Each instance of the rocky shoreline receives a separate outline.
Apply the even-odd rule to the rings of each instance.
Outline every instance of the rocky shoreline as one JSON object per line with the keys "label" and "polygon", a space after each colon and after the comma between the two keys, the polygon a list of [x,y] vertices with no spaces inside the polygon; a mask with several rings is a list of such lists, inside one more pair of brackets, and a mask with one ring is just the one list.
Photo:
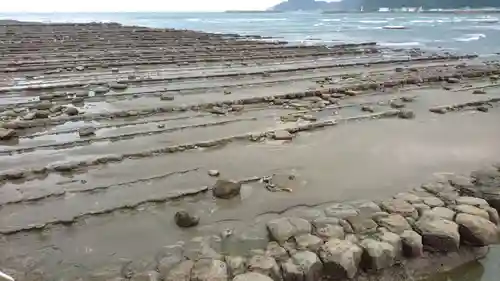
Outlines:
{"label": "rocky shoreline", "polygon": [[483,60],[475,55],[383,48],[372,42],[326,46],[295,46],[269,38],[109,24],[49,24],[0,21],[0,124],[0,269],[18,280],[132,280],[137,281],[174,280],[301,281],[350,279],[361,280],[418,280],[482,257],[496,240],[500,194],[498,170],[483,170],[468,177],[445,177],[409,191],[407,186],[418,185],[437,171],[465,172],[500,158],[498,117],[500,62]]}

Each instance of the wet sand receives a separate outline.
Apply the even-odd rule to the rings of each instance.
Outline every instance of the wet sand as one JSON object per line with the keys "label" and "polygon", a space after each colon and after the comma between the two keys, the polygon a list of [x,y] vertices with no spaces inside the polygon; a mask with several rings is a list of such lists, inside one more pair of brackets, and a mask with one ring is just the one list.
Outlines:
{"label": "wet sand", "polygon": [[[85,24],[21,25],[11,23],[0,26],[0,67],[0,127],[14,131],[18,136],[0,141],[0,265],[16,272],[25,272],[23,280],[40,280],[40,276],[54,280],[65,280],[129,259],[148,267],[161,247],[183,239],[216,233],[227,227],[246,229],[278,214],[292,212],[300,207],[347,200],[382,198],[412,188],[433,177],[452,172],[467,172],[500,159],[500,109],[500,84],[496,84],[500,68],[497,62],[484,62],[475,57],[380,48],[372,43],[329,47],[305,46],[300,47],[236,36],[122,26],[114,24]],[[216,182],[207,172],[213,169],[220,171],[222,177],[246,182],[240,199],[216,200],[207,190]],[[301,183],[290,192],[270,192],[255,179],[276,173],[294,173]],[[172,215],[181,208],[201,215],[201,226],[188,230],[178,229]],[[273,132],[287,129],[293,136],[292,140],[274,140]],[[96,133],[81,137],[78,130],[92,125]],[[79,114],[69,114],[68,108],[76,108]],[[414,113],[414,118],[404,118],[403,113]],[[472,93],[483,88],[485,93]]]}

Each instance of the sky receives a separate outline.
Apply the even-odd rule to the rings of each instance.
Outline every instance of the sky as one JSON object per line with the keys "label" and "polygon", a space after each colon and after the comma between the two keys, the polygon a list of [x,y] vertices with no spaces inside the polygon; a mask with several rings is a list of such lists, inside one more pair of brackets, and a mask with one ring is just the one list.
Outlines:
{"label": "sky", "polygon": [[268,8],[282,1],[283,0],[137,0],[42,0],[0,0],[0,13],[5,12],[99,12],[97,11],[108,12],[141,11],[213,11],[236,10],[259,10]]}

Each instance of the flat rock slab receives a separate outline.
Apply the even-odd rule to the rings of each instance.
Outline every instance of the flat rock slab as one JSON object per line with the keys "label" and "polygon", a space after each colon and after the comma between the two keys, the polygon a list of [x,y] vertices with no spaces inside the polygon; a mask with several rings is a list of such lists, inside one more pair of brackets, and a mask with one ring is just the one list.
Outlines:
{"label": "flat rock slab", "polygon": [[406,219],[402,216],[398,214],[394,214],[386,217],[382,217],[377,220],[379,225],[386,228],[390,231],[396,233],[402,233],[407,230],[412,230],[411,226],[410,225]]}

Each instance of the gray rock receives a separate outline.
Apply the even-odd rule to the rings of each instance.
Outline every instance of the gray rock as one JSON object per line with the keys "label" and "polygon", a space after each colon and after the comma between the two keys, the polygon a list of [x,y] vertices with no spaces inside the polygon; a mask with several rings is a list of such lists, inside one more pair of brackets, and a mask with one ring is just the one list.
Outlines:
{"label": "gray rock", "polygon": [[51,102],[47,101],[42,101],[36,105],[35,108],[39,110],[48,110],[53,106]]}
{"label": "gray rock", "polygon": [[269,235],[266,229],[262,225],[256,224],[258,225],[246,225],[232,229],[231,235],[225,235],[222,239],[222,252],[227,255],[243,256],[247,256],[250,251],[254,249],[265,249],[269,242]]}
{"label": "gray rock", "polygon": [[248,273],[242,274],[237,276],[232,280],[234,281],[272,281],[274,280],[265,275],[255,272],[250,272]]}
{"label": "gray rock", "polygon": [[411,226],[410,225],[406,219],[402,216],[398,214],[394,214],[386,217],[380,218],[377,221],[380,226],[384,227],[390,231],[398,234],[402,233],[407,230],[412,230]]}
{"label": "gray rock", "polygon": [[76,97],[74,98],[73,98],[71,102],[73,105],[77,105],[85,103],[84,102],[84,98],[82,97]]}
{"label": "gray rock", "polygon": [[222,242],[220,237],[215,235],[210,236],[204,236],[196,237],[187,242],[185,246],[184,252],[184,256],[189,259],[195,261],[201,259],[205,259],[222,260],[223,256],[220,254],[221,250],[221,242]]}
{"label": "gray rock", "polygon": [[387,243],[393,246],[394,250],[395,248],[396,257],[400,257],[402,253],[402,240],[400,236],[396,234],[389,231],[385,231],[378,234],[377,236],[379,240]]}
{"label": "gray rock", "polygon": [[372,239],[365,239],[359,244],[363,248],[363,252],[361,262],[361,267],[367,270],[371,270],[378,271],[385,268],[391,267],[394,263],[396,256],[396,251],[392,245],[386,242],[379,241]]}
{"label": "gray rock", "polygon": [[413,258],[422,256],[423,252],[423,247],[422,238],[419,234],[414,231],[410,230],[406,230],[401,234],[402,246],[403,254],[407,257]]}
{"label": "gray rock", "polygon": [[229,276],[228,277],[228,272],[226,263],[220,260],[208,259],[201,259],[196,262],[193,267],[191,273],[191,281],[227,281]]}
{"label": "gray rock", "polygon": [[214,177],[218,177],[220,174],[221,173],[217,170],[209,170],[208,173],[208,175]]}
{"label": "gray rock", "polygon": [[357,274],[363,251],[359,246],[348,241],[335,239],[331,239],[322,246],[318,252],[324,268],[323,272],[325,278],[338,280],[337,279],[347,278],[351,279]]}
{"label": "gray rock", "polygon": [[246,260],[244,257],[238,256],[227,256],[225,259],[227,266],[228,270],[228,274],[231,278],[241,274],[244,274],[246,270]]}
{"label": "gray rock", "polygon": [[28,113],[21,118],[24,120],[32,120],[36,118],[36,111],[33,111]]}
{"label": "gray rock", "polygon": [[282,244],[290,238],[294,236],[298,236],[311,233],[312,228],[310,223],[306,220],[300,218],[288,217],[284,217],[269,221],[266,225],[271,237],[279,243]]}
{"label": "gray rock", "polygon": [[498,230],[497,226],[487,219],[480,217],[468,214],[461,213],[456,216],[456,221],[459,226],[459,232],[463,241],[467,244],[478,247],[494,244],[498,242]]}
{"label": "gray rock", "polygon": [[75,70],[80,71],[84,71],[85,67],[86,66],[77,66],[76,65]]}
{"label": "gray rock", "polygon": [[398,117],[402,119],[413,119],[415,118],[415,114],[414,111],[407,109],[401,109],[398,113]]}
{"label": "gray rock", "polygon": [[277,261],[279,262],[283,262],[289,259],[290,258],[287,251],[276,242],[272,241],[273,242],[269,242],[268,247],[267,245],[265,255],[273,258]]}
{"label": "gray rock", "polygon": [[357,210],[358,210],[360,215],[366,216],[370,216],[370,218],[373,213],[381,212],[380,208],[375,202],[371,201],[364,200],[360,200],[358,201],[350,202],[350,206],[351,205]]}
{"label": "gray rock", "polygon": [[186,228],[195,226],[199,224],[199,217],[192,215],[185,211],[177,211],[174,217],[175,222],[179,227]]}
{"label": "gray rock", "polygon": [[446,107],[432,107],[434,108],[430,108],[429,111],[433,113],[442,114],[446,114],[448,111]]}
{"label": "gray rock", "polygon": [[128,85],[124,83],[116,82],[112,83],[110,83],[109,86],[111,89],[119,90],[123,90],[128,88]]}
{"label": "gray rock", "polygon": [[296,247],[297,251],[306,251],[317,252],[319,248],[323,245],[323,240],[320,238],[316,236],[309,234],[304,234],[295,237]]}
{"label": "gray rock", "polygon": [[421,203],[422,202],[422,198],[414,194],[410,193],[400,193],[394,196],[395,199],[400,199],[408,202],[409,203],[413,204],[417,203]]}
{"label": "gray rock", "polygon": [[434,216],[440,218],[441,218],[452,221],[455,215],[455,212],[447,208],[443,207],[436,207],[432,209],[424,212],[423,215],[424,216]]}
{"label": "gray rock", "polygon": [[62,112],[61,111],[63,110],[63,106],[59,105],[55,105],[48,110],[52,113]]}
{"label": "gray rock", "polygon": [[401,96],[401,101],[408,103],[415,101],[415,97],[407,96],[403,96],[402,98]]}
{"label": "gray rock", "polygon": [[436,197],[425,197],[423,203],[432,208],[437,207],[444,207],[445,205],[445,203],[440,199]]}
{"label": "gray rock", "polygon": [[88,125],[86,126],[82,126],[84,127],[79,128],[78,132],[80,137],[85,137],[95,135],[96,129],[94,126]]}
{"label": "gray rock", "polygon": [[333,238],[342,240],[345,238],[345,234],[344,229],[342,226],[338,225],[328,224],[324,224],[319,227],[315,226],[314,231],[313,231],[315,235],[319,237],[325,241],[327,241]]}
{"label": "gray rock", "polygon": [[293,139],[293,135],[291,134],[286,130],[278,130],[273,133],[273,139],[278,140],[291,140]]}
{"label": "gray rock", "polygon": [[68,115],[68,116],[72,116],[80,114],[79,113],[78,109],[73,107],[67,107],[64,111],[64,113]]}
{"label": "gray rock", "polygon": [[457,198],[456,203],[460,205],[469,205],[479,207],[487,207],[489,206],[486,200],[479,198],[467,196],[465,196]]}
{"label": "gray rock", "polygon": [[158,272],[154,271],[145,271],[147,272],[143,272],[136,274],[134,274],[130,280],[133,281],[159,281],[160,279],[160,275]]}
{"label": "gray rock", "polygon": [[194,263],[193,261],[189,260],[185,260],[178,264],[173,268],[170,270],[167,276],[161,276],[161,278],[165,281],[191,281],[191,270],[193,269]]}
{"label": "gray rock", "polygon": [[449,83],[455,84],[458,83],[460,83],[460,79],[452,77],[450,77],[445,80]]}
{"label": "gray rock", "polygon": [[417,209],[418,213],[420,216],[426,211],[431,209],[431,207],[423,203],[418,203],[420,204],[413,204],[413,206]]}
{"label": "gray rock", "polygon": [[239,195],[241,190],[241,184],[240,182],[222,179],[219,179],[212,188],[213,194],[215,197],[223,199],[229,199]]}
{"label": "gray rock", "polygon": [[109,92],[109,88],[105,86],[99,86],[94,88],[93,87],[92,91],[97,94],[104,94],[108,92]]}
{"label": "gray rock", "polygon": [[454,207],[454,210],[458,212],[459,213],[464,213],[473,215],[485,218],[485,219],[490,220],[490,216],[487,210],[483,209],[470,205],[459,205]]}
{"label": "gray rock", "polygon": [[274,281],[281,281],[282,277],[279,265],[276,262],[272,257],[266,256],[262,256],[258,255],[251,258],[248,263],[248,270],[252,272],[257,272],[269,277]]}
{"label": "gray rock", "polygon": [[414,206],[407,202],[403,200],[399,199],[393,199],[391,200],[387,200],[382,202],[381,204],[381,208],[386,211],[393,214],[399,214],[405,217],[418,217],[418,213]]}
{"label": "gray rock", "polygon": [[284,281],[316,281],[321,279],[323,267],[322,263],[319,258],[315,253],[308,251],[299,251],[294,255],[287,262],[282,265]]}
{"label": "gray rock", "polygon": [[211,114],[224,115],[228,112],[226,110],[220,107],[216,106],[213,107],[209,109],[208,108],[208,112],[213,113]]}
{"label": "gray rock", "polygon": [[497,210],[491,207],[488,207],[484,209],[488,212],[490,221],[491,221],[495,224],[498,225],[500,224],[500,218]]}
{"label": "gray rock", "polygon": [[375,108],[374,110],[373,106],[365,105],[361,108],[362,111],[371,113],[375,112]]}
{"label": "gray rock", "polygon": [[357,216],[359,214],[359,210],[349,205],[336,203],[328,206],[324,209],[326,216],[333,217],[341,219],[345,219],[345,218]]}
{"label": "gray rock", "polygon": [[351,226],[354,232],[360,234],[375,232],[377,228],[377,224],[370,218],[363,216],[359,215],[359,216],[350,217],[346,218],[346,220]]}
{"label": "gray rock", "polygon": [[349,234],[354,233],[354,230],[353,230],[351,225],[345,220],[340,220],[339,223],[343,228],[345,233]]}
{"label": "gray rock", "polygon": [[167,101],[171,101],[175,99],[175,97],[171,94],[163,93],[165,94],[161,94],[160,99],[160,100]]}
{"label": "gray rock", "polygon": [[486,94],[486,91],[483,89],[475,89],[477,90],[473,90],[472,94],[477,95],[481,95]]}
{"label": "gray rock", "polygon": [[432,251],[443,252],[453,252],[458,250],[460,240],[460,236],[458,230],[458,226],[455,222],[440,218],[429,216],[422,216],[416,223],[416,227],[418,231],[422,236],[422,239],[424,247]]}
{"label": "gray rock", "polygon": [[392,101],[390,104],[391,108],[398,109],[404,108],[406,105],[400,101]]}
{"label": "gray rock", "polygon": [[9,140],[17,137],[17,133],[16,131],[12,129],[8,129],[0,128],[0,140]]}

